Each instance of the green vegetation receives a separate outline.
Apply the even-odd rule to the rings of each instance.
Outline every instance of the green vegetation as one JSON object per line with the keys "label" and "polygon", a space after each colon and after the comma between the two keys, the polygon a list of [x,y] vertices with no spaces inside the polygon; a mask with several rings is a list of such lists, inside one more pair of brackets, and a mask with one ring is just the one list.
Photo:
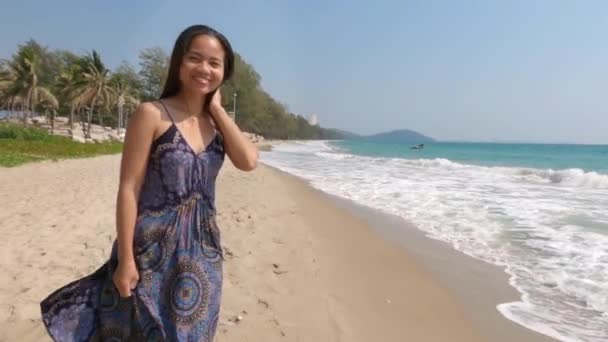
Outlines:
{"label": "green vegetation", "polygon": [[20,125],[5,123],[0,123],[0,166],[16,166],[27,162],[44,160],[49,159],[54,160],[72,158],[77,158],[95,156],[105,154],[121,153],[122,149],[122,144],[118,142],[92,143],[85,144],[76,142],[68,138],[49,134],[46,130],[32,127],[25,127]]}

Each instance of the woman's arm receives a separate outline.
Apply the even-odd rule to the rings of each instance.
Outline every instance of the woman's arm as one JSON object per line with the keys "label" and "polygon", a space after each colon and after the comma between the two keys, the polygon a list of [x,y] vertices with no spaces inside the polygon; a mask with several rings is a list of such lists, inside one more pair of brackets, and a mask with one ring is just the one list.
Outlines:
{"label": "woman's arm", "polygon": [[133,241],[134,237],[134,231],[137,215],[137,205],[140,189],[144,180],[149,154],[155,131],[160,115],[159,109],[151,103],[144,103],[139,105],[129,122],[125,138],[122,157],[120,175],[120,182],[117,197],[117,207],[116,211],[118,252],[119,263],[134,263]]}
{"label": "woman's arm", "polygon": [[258,156],[259,155],[257,147],[247,138],[236,124],[228,115],[221,105],[221,97],[219,89],[215,94],[211,102],[210,107],[211,114],[216,124],[224,137],[224,144],[226,152],[235,166],[239,169],[245,171],[251,171],[257,166]]}

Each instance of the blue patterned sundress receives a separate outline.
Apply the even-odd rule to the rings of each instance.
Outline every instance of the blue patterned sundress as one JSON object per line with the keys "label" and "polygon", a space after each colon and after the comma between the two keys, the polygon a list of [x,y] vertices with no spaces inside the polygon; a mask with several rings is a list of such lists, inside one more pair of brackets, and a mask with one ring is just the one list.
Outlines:
{"label": "blue patterned sundress", "polygon": [[134,255],[141,279],[130,297],[122,299],[113,283],[112,275],[117,265],[117,243],[115,240],[109,260],[94,273],[58,289],[41,302],[42,318],[49,334],[56,341],[212,341],[217,327],[220,308],[223,256],[218,227],[216,223],[215,190],[216,179],[225,157],[222,135],[218,131],[202,153],[196,153],[182,135],[169,111],[161,102],[172,122],[171,126],[152,143],[145,179],[138,201],[138,213],[134,233]]}

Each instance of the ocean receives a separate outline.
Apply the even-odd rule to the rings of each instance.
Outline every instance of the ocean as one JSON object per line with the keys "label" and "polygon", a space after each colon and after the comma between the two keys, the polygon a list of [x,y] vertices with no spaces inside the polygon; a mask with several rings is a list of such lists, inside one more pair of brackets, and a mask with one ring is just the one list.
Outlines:
{"label": "ocean", "polygon": [[510,284],[521,293],[520,301],[500,304],[496,307],[504,316],[524,326],[562,341],[608,341],[608,145],[457,143],[429,143],[420,150],[413,150],[407,145],[353,141],[309,141],[285,143],[274,147],[272,151],[260,153],[262,162],[305,179],[320,190],[403,218],[413,223],[429,237],[447,242],[460,252],[504,268],[510,276]]}

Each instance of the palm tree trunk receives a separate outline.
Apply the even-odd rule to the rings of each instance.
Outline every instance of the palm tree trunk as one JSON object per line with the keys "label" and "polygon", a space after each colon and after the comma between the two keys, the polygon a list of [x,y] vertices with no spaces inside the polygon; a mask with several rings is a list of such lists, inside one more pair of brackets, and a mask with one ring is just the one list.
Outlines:
{"label": "palm tree trunk", "polygon": [[55,122],[55,114],[54,109],[51,109],[50,118],[51,130],[51,134],[54,134]]}
{"label": "palm tree trunk", "polygon": [[30,116],[32,118],[34,117],[35,111],[35,105],[36,105],[33,94],[32,94],[35,90],[36,89],[32,89],[29,98]]}
{"label": "palm tree trunk", "polygon": [[20,104],[19,106],[19,110],[21,118],[22,119],[24,124],[25,124],[25,115],[24,104]]}
{"label": "palm tree trunk", "polygon": [[29,91],[26,97],[25,102],[23,105],[23,124],[26,125],[27,125],[28,112],[30,109],[30,97],[31,95]]}
{"label": "palm tree trunk", "polygon": [[92,112],[92,108],[89,108],[88,112],[87,113],[87,121],[85,126],[86,128],[85,134],[85,138],[91,138],[90,132],[91,130]]}
{"label": "palm tree trunk", "polygon": [[117,136],[121,135],[120,134],[120,130],[122,125],[123,113],[123,109],[124,103],[122,100],[122,94],[119,98],[118,102],[117,125]]}
{"label": "palm tree trunk", "polygon": [[87,133],[86,137],[89,138],[91,138],[90,131],[91,122],[93,113],[93,109],[96,102],[101,92],[101,88],[98,88],[96,93],[92,101],[88,115],[88,122]]}
{"label": "palm tree trunk", "polygon": [[81,123],[83,134],[85,137],[86,139],[87,131],[87,126],[85,121],[83,117],[83,111],[81,107],[79,110],[79,116],[78,114]]}
{"label": "palm tree trunk", "polygon": [[73,129],[74,113],[74,105],[70,105],[70,116],[69,121],[70,129]]}

